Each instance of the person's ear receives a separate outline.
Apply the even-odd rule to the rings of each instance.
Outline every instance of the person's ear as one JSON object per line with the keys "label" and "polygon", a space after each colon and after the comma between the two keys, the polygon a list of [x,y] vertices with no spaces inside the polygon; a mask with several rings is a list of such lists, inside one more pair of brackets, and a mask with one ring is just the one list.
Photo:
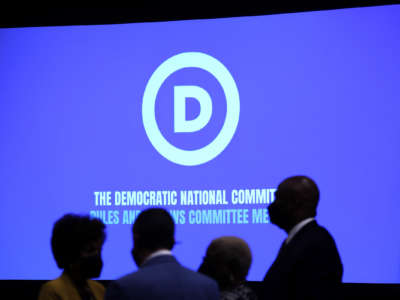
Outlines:
{"label": "person's ear", "polygon": [[288,206],[289,210],[296,210],[300,208],[302,203],[301,200],[295,197],[291,197],[288,202]]}

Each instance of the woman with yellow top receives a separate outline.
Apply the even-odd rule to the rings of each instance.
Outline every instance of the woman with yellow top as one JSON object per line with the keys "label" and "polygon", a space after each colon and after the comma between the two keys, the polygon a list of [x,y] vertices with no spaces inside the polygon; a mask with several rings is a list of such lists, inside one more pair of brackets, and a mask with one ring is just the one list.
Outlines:
{"label": "woman with yellow top", "polygon": [[101,252],[105,237],[105,225],[101,220],[91,218],[88,216],[80,216],[71,214],[67,214],[57,221],[53,228],[51,244],[53,254],[59,268],[63,269],[62,275],[56,279],[48,282],[43,285],[39,294],[39,300],[103,300],[105,291],[104,286],[99,283],[89,279],[99,277],[103,265],[101,257]]}

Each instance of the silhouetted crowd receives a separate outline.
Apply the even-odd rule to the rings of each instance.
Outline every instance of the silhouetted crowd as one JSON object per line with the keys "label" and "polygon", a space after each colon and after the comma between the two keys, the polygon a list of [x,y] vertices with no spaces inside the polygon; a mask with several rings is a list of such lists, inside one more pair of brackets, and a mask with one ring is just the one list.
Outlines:
{"label": "silhouetted crowd", "polygon": [[152,208],[142,211],[137,217],[132,227],[133,243],[132,256],[138,267],[137,271],[111,282],[106,290],[102,284],[91,279],[100,276],[103,264],[101,256],[102,249],[106,236],[104,223],[100,220],[86,216],[70,214],[65,215],[54,224],[51,240],[52,251],[58,267],[63,270],[61,276],[44,284],[40,291],[39,300],[56,299],[82,300],[153,299],[222,300],[313,299],[337,299],[343,273],[343,266],[334,240],[327,230],[319,225],[315,220],[319,198],[319,189],[313,180],[305,176],[296,176],[285,179],[277,188],[274,202],[268,206],[270,221],[288,234],[281,247],[274,262],[267,271],[262,283],[262,290],[255,293],[245,281],[252,262],[252,253],[246,241],[236,236],[225,236],[214,239],[209,245],[197,272],[182,266],[171,252],[175,244],[175,226],[173,218],[164,208]]}

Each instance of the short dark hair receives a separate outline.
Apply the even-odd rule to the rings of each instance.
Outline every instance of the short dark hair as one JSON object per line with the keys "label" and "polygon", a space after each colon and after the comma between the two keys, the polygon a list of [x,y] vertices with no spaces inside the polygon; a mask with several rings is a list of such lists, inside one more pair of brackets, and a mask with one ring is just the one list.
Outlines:
{"label": "short dark hair", "polygon": [[139,247],[152,251],[164,248],[171,250],[175,243],[174,235],[175,229],[174,221],[170,214],[165,209],[159,208],[151,208],[141,212],[136,219],[132,229],[135,240]]}
{"label": "short dark hair", "polygon": [[55,223],[52,231],[51,244],[53,255],[59,268],[64,268],[68,266],[68,264],[72,263],[79,258],[81,252],[87,243],[100,239],[104,242],[106,237],[104,224],[100,219],[92,218],[89,216],[82,216],[74,214],[66,214]]}

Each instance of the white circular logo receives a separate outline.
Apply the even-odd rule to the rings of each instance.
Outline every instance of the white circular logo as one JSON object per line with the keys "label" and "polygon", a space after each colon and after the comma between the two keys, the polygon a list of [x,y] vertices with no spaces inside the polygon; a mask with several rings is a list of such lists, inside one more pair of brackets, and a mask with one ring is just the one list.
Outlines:
{"label": "white circular logo", "polygon": [[[147,135],[154,148],[163,156],[167,159],[177,164],[187,166],[193,166],[205,163],[215,158],[225,149],[230,142],[236,130],[239,120],[240,108],[239,93],[235,82],[232,76],[226,67],[216,59],[206,54],[198,52],[186,52],[171,57],[162,63],[153,73],[148,82],[144,92],[142,108],[142,115],[144,127]],[[165,80],[173,73],[183,68],[199,68],[209,72],[217,79],[222,86],[227,103],[226,117],[222,129],[214,140],[203,148],[192,150],[186,150],[175,147],[165,139],[158,127],[155,116],[155,105],[158,92]]]}

